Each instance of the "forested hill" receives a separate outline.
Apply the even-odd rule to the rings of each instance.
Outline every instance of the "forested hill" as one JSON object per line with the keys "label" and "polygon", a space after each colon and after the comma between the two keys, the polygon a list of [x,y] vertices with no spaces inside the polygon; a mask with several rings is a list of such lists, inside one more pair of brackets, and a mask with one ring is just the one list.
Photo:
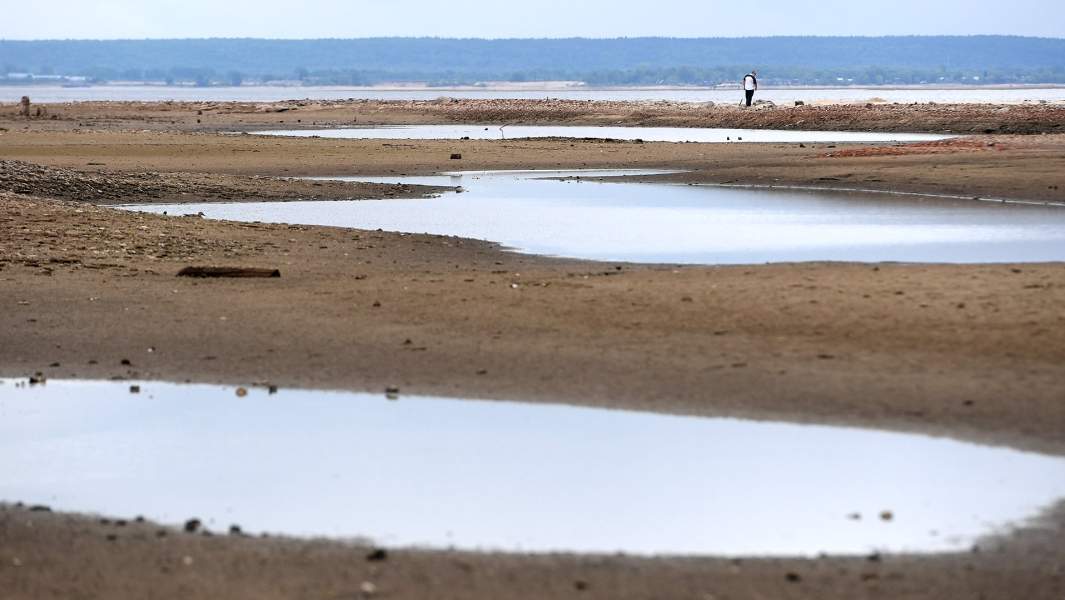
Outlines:
{"label": "forested hill", "polygon": [[232,39],[0,41],[0,77],[7,73],[43,75],[79,75],[101,80],[195,80],[201,83],[298,79],[314,83],[354,84],[387,81],[421,81],[443,83],[473,83],[478,81],[579,80],[600,84],[713,83],[736,80],[737,74],[757,67],[767,83],[941,83],[1038,83],[1065,82],[1065,39],[996,36],[932,37],[843,37],[544,39],[481,40],[477,39],[399,38],[304,40]]}

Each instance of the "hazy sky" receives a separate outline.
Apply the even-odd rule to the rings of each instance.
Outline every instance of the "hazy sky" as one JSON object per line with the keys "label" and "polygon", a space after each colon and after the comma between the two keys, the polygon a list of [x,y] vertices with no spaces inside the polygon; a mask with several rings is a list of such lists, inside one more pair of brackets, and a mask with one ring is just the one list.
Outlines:
{"label": "hazy sky", "polygon": [[547,37],[684,36],[950,34],[1010,34],[1065,37],[1065,2],[1054,0],[822,0],[811,2],[799,0],[532,0],[512,3],[505,0],[245,0],[54,0],[39,3],[1,0],[0,39],[82,38],[246,37],[302,38],[396,36],[484,37]]}

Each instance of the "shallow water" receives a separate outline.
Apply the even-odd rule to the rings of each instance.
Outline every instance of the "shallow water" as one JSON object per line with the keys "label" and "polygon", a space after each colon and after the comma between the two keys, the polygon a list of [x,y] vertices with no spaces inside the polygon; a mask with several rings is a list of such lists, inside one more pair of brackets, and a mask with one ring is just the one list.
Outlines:
{"label": "shallow water", "polygon": [[651,142],[687,142],[710,143],[749,142],[805,143],[850,142],[913,142],[942,140],[952,136],[919,133],[807,131],[671,127],[575,126],[425,125],[402,125],[333,129],[293,130],[273,130],[256,132],[263,135],[349,139],[445,139],[458,140],[464,138],[487,140],[554,137],[569,138],[605,138],[623,140],[641,140]]}
{"label": "shallow water", "polygon": [[462,186],[467,192],[426,199],[337,202],[287,202],[133,206],[129,209],[176,214],[203,212],[209,218],[243,221],[283,222],[450,235],[494,241],[523,252],[610,261],[705,264],[738,264],[822,260],[963,263],[986,262],[1031,262],[1065,260],[1065,208],[1019,205],[887,194],[729,188],[722,187],[545,180],[550,176],[619,175],[624,171],[516,172],[512,171],[419,177],[356,178],[364,180]]}
{"label": "shallow water", "polygon": [[[0,86],[0,102],[17,102],[22,95],[28,95],[36,102],[61,102],[105,100],[152,101],[227,101],[266,102],[293,99],[339,100],[344,99],[401,100],[434,100],[441,97],[484,99],[545,99],[707,102],[738,104],[743,93],[734,89],[610,89],[510,90],[488,89],[480,90],[439,88],[429,89],[384,89],[340,87],[246,86],[238,87],[146,86],[145,85],[72,88],[49,86]],[[1065,102],[1065,88],[990,89],[975,87],[958,89],[824,88],[816,89],[761,89],[756,97],[782,104],[791,104],[797,100],[806,101],[863,102],[878,99],[888,102],[909,103],[945,103],[964,102],[987,103],[1016,103],[1031,101]]]}
{"label": "shallow water", "polygon": [[560,406],[403,397],[394,402],[375,395],[282,390],[274,396],[259,388],[240,398],[232,388],[142,382],[140,394],[129,393],[130,382],[48,382],[45,386],[17,387],[12,379],[0,382],[0,500],[48,504],[57,509],[128,517],[139,515],[173,524],[197,516],[217,531],[237,522],[247,531],[344,538],[364,536],[386,545],[510,550],[742,555],[851,554],[875,550],[935,552],[966,549],[980,537],[1028,519],[1065,496],[1065,459],[914,435],[843,428],[673,416]]}

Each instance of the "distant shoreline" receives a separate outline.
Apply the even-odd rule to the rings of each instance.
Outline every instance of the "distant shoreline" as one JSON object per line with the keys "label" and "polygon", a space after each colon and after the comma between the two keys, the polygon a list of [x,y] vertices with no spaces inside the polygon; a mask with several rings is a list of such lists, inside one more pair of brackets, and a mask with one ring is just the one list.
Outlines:
{"label": "distant shoreline", "polygon": [[[304,85],[289,83],[251,84],[237,86],[223,85],[199,86],[192,84],[172,84],[145,82],[132,82],[74,85],[57,85],[53,83],[14,82],[2,81],[0,87],[21,87],[46,90],[60,89],[112,88],[200,89],[204,90],[237,89],[266,89],[279,88],[374,92],[446,91],[467,92],[578,92],[617,91],[685,91],[693,92],[737,90],[740,85],[696,86],[590,86],[577,83],[559,82],[495,83],[483,86],[475,85],[436,86],[414,83],[409,84],[397,83],[370,86]],[[768,85],[760,87],[762,91],[785,90],[1016,90],[1065,89],[1065,84],[1055,83],[1040,84],[1001,84],[983,85],[979,84],[849,85]]]}

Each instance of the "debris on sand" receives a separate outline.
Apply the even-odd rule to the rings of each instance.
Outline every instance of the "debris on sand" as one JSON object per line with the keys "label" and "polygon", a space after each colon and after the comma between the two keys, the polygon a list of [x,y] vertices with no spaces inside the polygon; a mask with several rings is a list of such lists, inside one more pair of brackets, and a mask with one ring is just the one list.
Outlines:
{"label": "debris on sand", "polygon": [[281,276],[279,269],[239,267],[190,266],[182,269],[176,275],[180,277],[217,278],[277,278]]}

